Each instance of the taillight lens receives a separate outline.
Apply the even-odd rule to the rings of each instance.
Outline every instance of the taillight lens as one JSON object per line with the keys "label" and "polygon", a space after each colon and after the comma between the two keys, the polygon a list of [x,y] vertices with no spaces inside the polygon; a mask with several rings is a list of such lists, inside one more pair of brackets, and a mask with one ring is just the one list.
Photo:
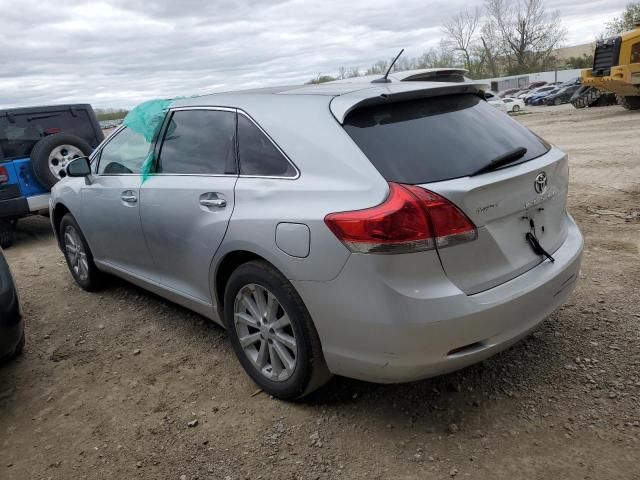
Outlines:
{"label": "taillight lens", "polygon": [[0,184],[2,184],[8,182],[9,178],[9,174],[7,168],[3,166],[0,166]]}
{"label": "taillight lens", "polygon": [[437,194],[416,186],[398,184],[389,182],[390,192],[388,198],[380,205],[362,210],[328,214],[324,221],[331,230],[352,252],[365,253],[407,253],[442,248],[477,239],[477,230],[469,218],[452,203]]}

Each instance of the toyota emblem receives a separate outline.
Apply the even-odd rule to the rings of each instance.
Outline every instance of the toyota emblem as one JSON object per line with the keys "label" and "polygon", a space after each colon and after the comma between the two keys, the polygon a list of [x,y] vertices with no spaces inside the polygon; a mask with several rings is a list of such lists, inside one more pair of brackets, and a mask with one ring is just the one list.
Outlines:
{"label": "toyota emblem", "polygon": [[540,172],[536,177],[534,182],[534,186],[535,190],[538,194],[541,194],[545,192],[547,188],[548,182],[547,176],[545,172]]}

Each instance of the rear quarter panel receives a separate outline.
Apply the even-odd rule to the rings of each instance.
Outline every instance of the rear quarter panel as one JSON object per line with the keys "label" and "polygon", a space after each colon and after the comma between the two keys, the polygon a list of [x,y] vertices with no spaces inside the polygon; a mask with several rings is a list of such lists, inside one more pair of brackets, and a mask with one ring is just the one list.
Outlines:
{"label": "rear quarter panel", "polygon": [[[319,96],[279,95],[263,95],[245,100],[233,103],[252,117],[286,154],[301,172],[297,179],[259,178],[240,176],[235,189],[235,208],[225,239],[214,260],[214,266],[227,254],[235,250],[247,250],[262,256],[273,264],[290,280],[327,281],[336,277],[344,265],[350,253],[325,225],[324,218],[328,213],[366,208],[382,203],[388,193],[387,183],[342,128],[328,110],[330,97]],[[278,248],[275,241],[277,224],[281,222],[303,223],[310,229],[310,252],[306,258],[292,257]]]}

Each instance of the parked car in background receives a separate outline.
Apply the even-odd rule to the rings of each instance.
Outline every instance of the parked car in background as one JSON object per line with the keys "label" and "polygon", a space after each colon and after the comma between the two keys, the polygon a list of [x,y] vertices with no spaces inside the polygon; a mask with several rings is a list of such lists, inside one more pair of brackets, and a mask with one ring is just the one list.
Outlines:
{"label": "parked car in background", "polygon": [[14,229],[18,219],[27,215],[48,212],[49,189],[66,174],[65,167],[72,159],[87,155],[105,138],[91,106],[86,104],[8,109],[0,110],[0,247],[5,248],[12,244],[14,236]]}
{"label": "parked car in background", "polygon": [[511,97],[517,92],[521,90],[519,88],[515,88],[513,89],[509,89],[501,92],[497,95],[501,98]]}
{"label": "parked car in background", "polygon": [[501,98],[498,97],[495,93],[491,92],[486,92],[485,94],[485,98],[489,104],[501,111],[505,112],[506,114],[507,110],[507,107]]}
{"label": "parked car in background", "polygon": [[507,112],[511,112],[516,113],[520,111],[525,109],[525,104],[523,100],[515,98],[504,98],[503,101],[506,107]]}
{"label": "parked car in background", "polygon": [[[74,280],[87,291],[96,289],[104,272],[118,275],[225,325],[236,355],[249,376],[265,391],[279,398],[298,398],[323,385],[334,374],[383,383],[410,381],[452,371],[484,359],[514,344],[567,300],[578,278],[583,240],[577,225],[567,213],[568,156],[485,102],[482,83],[389,82],[385,83],[338,83],[219,94],[173,100],[152,143],[140,128],[124,125],[100,145],[90,160],[78,158],[67,167],[68,176],[52,188],[50,209],[53,228]],[[150,154],[153,161],[143,179],[142,166]]]}
{"label": "parked car in background", "polygon": [[557,92],[548,94],[543,100],[544,104],[549,105],[559,105],[564,104],[569,102],[573,94],[580,88],[580,84],[575,84],[568,86],[561,87]]}
{"label": "parked car in background", "polygon": [[0,250],[0,360],[4,360],[20,354],[25,344],[23,319],[18,296],[14,281],[8,264],[1,249]]}
{"label": "parked car in background", "polygon": [[528,91],[529,90],[533,90],[539,88],[548,84],[548,82],[544,81],[536,81],[531,83],[527,86]]}
{"label": "parked car in background", "polygon": [[536,97],[541,95],[542,94],[546,94],[551,91],[557,88],[557,87],[550,85],[546,85],[541,87],[540,87],[533,90],[523,97],[523,101],[524,100],[526,105],[529,105],[533,97]]}
{"label": "parked car in background", "polygon": [[524,100],[525,96],[529,94],[532,91],[528,89],[526,89],[519,92],[517,92],[514,96],[515,98],[522,99]]}
{"label": "parked car in background", "polygon": [[556,87],[550,91],[542,92],[529,98],[529,104],[533,106],[537,106],[544,105],[544,101],[549,95],[553,95],[561,90],[561,88],[557,87]]}

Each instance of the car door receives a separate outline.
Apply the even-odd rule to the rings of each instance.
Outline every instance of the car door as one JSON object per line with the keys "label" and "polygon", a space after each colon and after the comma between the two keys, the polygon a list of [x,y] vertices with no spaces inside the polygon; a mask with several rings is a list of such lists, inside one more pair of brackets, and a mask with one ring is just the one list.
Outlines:
{"label": "car door", "polygon": [[213,304],[209,286],[209,272],[213,257],[224,237],[234,206],[234,190],[238,175],[236,144],[236,111],[232,109],[196,108],[179,108],[171,111],[165,126],[153,173],[141,186],[141,221],[144,234],[162,284],[183,295],[207,304]]}
{"label": "car door", "polygon": [[129,128],[124,127],[113,135],[112,137],[96,155],[93,161],[98,163],[95,173],[81,190],[82,212],[78,220],[89,243],[95,259],[99,262],[141,277],[149,277],[153,271],[153,263],[144,239],[140,222],[139,199],[139,191],[142,179],[141,174],[142,166],[149,153],[151,146],[144,136]]}

